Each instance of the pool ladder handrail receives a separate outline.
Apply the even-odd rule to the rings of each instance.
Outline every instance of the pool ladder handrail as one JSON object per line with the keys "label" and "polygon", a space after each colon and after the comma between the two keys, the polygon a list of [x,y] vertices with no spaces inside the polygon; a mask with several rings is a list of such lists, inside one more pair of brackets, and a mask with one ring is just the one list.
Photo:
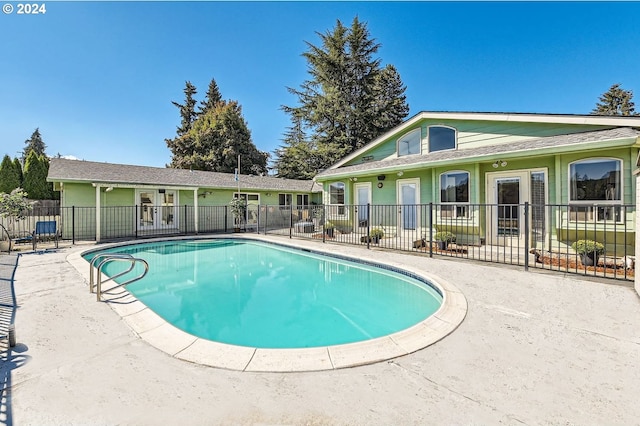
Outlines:
{"label": "pool ladder handrail", "polygon": [[[104,259],[97,265],[97,274],[96,295],[97,301],[101,301],[102,288],[102,269],[107,263],[115,261],[129,261],[130,265],[129,269],[113,276],[104,281],[105,282],[112,280],[129,272],[134,268],[136,263],[139,262],[143,264],[144,270],[140,275],[132,278],[111,288],[110,290],[125,286],[143,278],[149,272],[149,265],[147,261],[141,258],[135,258],[130,255],[113,254],[115,255],[103,255]],[[91,282],[90,286],[90,290],[92,289],[93,285]],[[91,275],[90,279],[92,279]]]}
{"label": "pool ladder handrail", "polygon": [[[118,253],[100,253],[95,256],[91,259],[89,267],[90,269],[90,274],[89,287],[90,293],[94,293],[94,285],[95,281],[94,276],[94,269],[98,260],[105,258],[116,258],[131,259],[134,257],[130,254]],[[110,278],[113,279],[117,278],[131,271],[134,267],[134,263],[132,263],[129,269]]]}

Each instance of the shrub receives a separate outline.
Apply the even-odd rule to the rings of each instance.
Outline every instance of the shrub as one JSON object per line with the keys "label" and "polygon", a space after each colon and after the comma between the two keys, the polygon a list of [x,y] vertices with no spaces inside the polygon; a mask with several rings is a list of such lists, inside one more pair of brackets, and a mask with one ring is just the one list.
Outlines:
{"label": "shrub", "polygon": [[579,240],[575,242],[570,246],[579,254],[586,254],[595,253],[599,255],[603,254],[605,250],[604,245],[598,242],[591,240]]}
{"label": "shrub", "polygon": [[446,231],[435,232],[434,238],[436,241],[443,242],[451,243],[456,241],[456,237],[453,233]]}
{"label": "shrub", "polygon": [[370,237],[374,239],[378,238],[379,239],[383,238],[385,234],[382,228],[372,228],[370,232]]}

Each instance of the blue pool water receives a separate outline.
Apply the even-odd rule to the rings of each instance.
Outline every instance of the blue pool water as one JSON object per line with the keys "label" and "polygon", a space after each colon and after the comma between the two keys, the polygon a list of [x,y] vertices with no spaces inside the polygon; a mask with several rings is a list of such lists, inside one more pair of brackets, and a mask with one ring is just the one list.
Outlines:
{"label": "blue pool water", "polygon": [[[412,326],[434,313],[442,303],[442,296],[428,284],[400,273],[381,268],[272,244],[248,240],[180,240],[120,246],[103,252],[129,253],[148,261],[150,269],[146,277],[127,286],[127,290],[164,319],[186,332],[205,339],[236,345],[265,348],[300,348],[333,345],[361,341],[390,334]],[[113,275],[127,266],[122,262],[113,262],[104,271]],[[87,260],[98,252],[84,256]]]}

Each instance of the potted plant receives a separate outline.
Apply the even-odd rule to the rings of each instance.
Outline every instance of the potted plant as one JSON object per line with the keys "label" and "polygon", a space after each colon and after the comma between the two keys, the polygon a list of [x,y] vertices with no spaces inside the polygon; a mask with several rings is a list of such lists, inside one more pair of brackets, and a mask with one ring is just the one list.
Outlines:
{"label": "potted plant", "polygon": [[581,256],[581,261],[584,266],[593,266],[597,265],[599,256],[603,254],[605,250],[604,245],[598,242],[591,240],[582,239],[575,242],[570,246]]}
{"label": "potted plant", "polygon": [[438,249],[442,250],[446,250],[448,248],[448,244],[456,241],[456,235],[448,231],[441,231],[435,233],[434,238],[437,241]]}
{"label": "potted plant", "polygon": [[243,198],[233,198],[229,203],[230,209],[232,214],[234,218],[234,232],[239,232],[242,224],[244,223],[244,219],[246,210],[246,200]]}
{"label": "potted plant", "polygon": [[331,238],[335,237],[334,236],[335,226],[334,224],[330,222],[326,222],[324,225],[324,230],[327,236]]}
{"label": "potted plant", "polygon": [[377,227],[370,230],[370,237],[373,243],[378,244],[380,240],[384,237],[384,232],[382,228]]}

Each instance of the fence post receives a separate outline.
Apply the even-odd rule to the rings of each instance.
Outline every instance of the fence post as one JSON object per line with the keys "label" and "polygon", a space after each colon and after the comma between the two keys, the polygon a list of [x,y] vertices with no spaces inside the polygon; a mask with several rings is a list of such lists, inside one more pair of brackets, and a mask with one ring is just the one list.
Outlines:
{"label": "fence post", "polygon": [[228,213],[228,207],[226,204],[224,207],[224,233],[227,233],[227,229]]}
{"label": "fence post", "polygon": [[428,222],[429,226],[429,257],[433,258],[433,247],[432,243],[433,239],[433,202],[429,202],[429,218]]}
{"label": "fence post", "polygon": [[293,218],[293,214],[292,205],[290,205],[289,208],[289,238],[292,238]]}
{"label": "fence post", "polygon": [[529,223],[529,203],[527,200],[524,205],[524,219],[525,237],[524,241],[525,249],[525,258],[524,267],[525,271],[528,271],[529,265],[529,247],[530,243],[529,238],[530,238],[529,234],[530,230]]}
{"label": "fence post", "polygon": [[[184,218],[185,222],[184,233],[187,234],[188,234],[188,221],[187,217],[188,207],[186,203],[184,206]],[[197,236],[197,231],[194,227],[194,232]],[[195,228],[195,217],[193,222]],[[179,228],[179,223],[178,225],[178,230]]]}
{"label": "fence post", "polygon": [[326,222],[326,209],[324,204],[322,204],[322,214],[321,219],[323,231],[322,229],[322,242],[325,243],[326,243],[326,226],[325,228]]}
{"label": "fence post", "polygon": [[[367,222],[366,233],[367,249],[370,249],[370,243],[371,241],[370,232],[371,224],[370,226],[371,218],[371,214],[370,203],[367,203],[366,207],[367,209]],[[355,220],[358,220],[357,216]]]}
{"label": "fence post", "polygon": [[72,245],[75,245],[75,206],[72,206]]}
{"label": "fence post", "polygon": [[134,206],[135,214],[135,226],[134,224],[135,232],[135,237],[137,240],[138,236],[139,221],[138,214],[138,205],[136,205]]}

